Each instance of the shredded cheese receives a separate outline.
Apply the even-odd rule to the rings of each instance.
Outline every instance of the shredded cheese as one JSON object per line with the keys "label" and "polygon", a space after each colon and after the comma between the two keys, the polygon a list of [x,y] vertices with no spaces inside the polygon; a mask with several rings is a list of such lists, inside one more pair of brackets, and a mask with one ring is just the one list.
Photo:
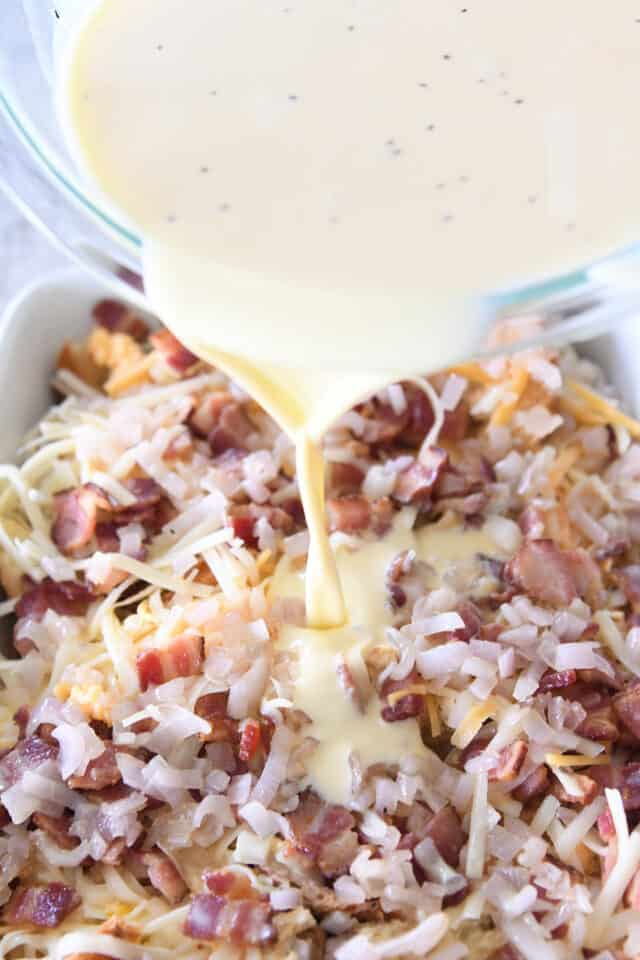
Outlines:
{"label": "shredded cheese", "polygon": [[596,822],[598,818],[605,808],[605,802],[603,797],[597,797],[593,802],[582,809],[565,829],[560,828],[558,822],[554,821],[559,828],[554,838],[554,845],[560,858],[565,862],[571,862],[576,848]]}
{"label": "shredded cheese", "polygon": [[427,694],[426,699],[427,713],[429,720],[432,736],[436,739],[440,734],[442,729],[440,719],[437,700],[432,694]]}
{"label": "shredded cheese", "polygon": [[618,855],[616,863],[606,880],[596,900],[592,915],[587,919],[586,946],[591,949],[597,950],[606,945],[606,929],[616,908],[633,876],[640,866],[640,828],[636,828],[626,841],[618,842]]}
{"label": "shredded cheese", "polygon": [[474,383],[486,386],[491,386],[496,382],[481,365],[475,362],[468,362],[454,365],[448,369],[448,372],[457,374],[465,378]]}
{"label": "shredded cheese", "polygon": [[499,704],[497,698],[491,697],[486,702],[477,704],[469,710],[460,725],[454,733],[451,739],[453,745],[460,749],[462,749],[470,743],[481,727],[485,720],[496,715],[499,708]]}
{"label": "shredded cheese", "polygon": [[503,426],[507,425],[516,409],[528,382],[529,374],[527,368],[519,367],[514,371],[510,382],[508,388],[509,399],[505,400],[496,407],[491,416],[490,421],[490,426]]}
{"label": "shredded cheese", "polygon": [[568,378],[566,384],[590,409],[603,418],[606,423],[617,424],[625,427],[634,439],[640,439],[640,423],[614,406],[604,398],[576,380]]}
{"label": "shredded cheese", "polygon": [[414,694],[423,696],[427,694],[427,687],[423,684],[411,684],[400,690],[389,693],[387,697],[387,701],[390,706],[394,705],[399,701],[406,697]]}
{"label": "shredded cheese", "polygon": [[615,656],[636,677],[640,676],[640,664],[630,656],[629,651],[622,635],[611,615],[606,611],[599,611],[594,614],[594,619],[600,629],[600,635],[604,640]]}
{"label": "shredded cheese", "polygon": [[483,875],[486,850],[486,841],[488,829],[488,773],[478,773],[475,778],[475,782],[469,830],[469,840],[467,848],[466,865],[466,875],[471,879],[481,879]]}
{"label": "shredded cheese", "polygon": [[545,756],[545,763],[552,767],[575,767],[601,765],[607,765],[611,763],[611,759],[608,755],[592,756],[588,756],[580,754],[570,754],[548,753]]}

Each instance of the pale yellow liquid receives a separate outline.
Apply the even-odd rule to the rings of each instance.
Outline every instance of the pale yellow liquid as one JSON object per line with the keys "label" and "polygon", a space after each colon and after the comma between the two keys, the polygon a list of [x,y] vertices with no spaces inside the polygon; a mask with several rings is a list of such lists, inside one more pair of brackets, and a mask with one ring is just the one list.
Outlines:
{"label": "pale yellow liquid", "polygon": [[[327,797],[345,797],[345,755],[352,736],[368,762],[391,759],[419,747],[416,721],[371,726],[380,706],[374,699],[371,717],[355,719],[335,685],[335,649],[353,647],[353,629],[382,621],[379,598],[361,594],[363,585],[383,583],[377,559],[375,580],[364,570],[374,547],[340,560],[346,610],[325,525],[323,475],[318,439],[337,414],[389,379],[443,366],[473,351],[483,331],[478,299],[489,290],[570,269],[637,239],[640,207],[640,128],[633,109],[640,79],[640,15],[636,0],[445,0],[102,0],[79,30],[60,72],[60,99],[71,145],[93,188],[144,238],[144,274],[150,304],[180,339],[245,385],[296,442],[299,486],[312,539],[305,585],[310,627],[348,626],[343,633],[305,633],[297,699],[310,716],[322,743],[314,785]],[[322,727],[315,692],[335,700],[341,727]],[[336,768],[337,784],[325,771]]]}

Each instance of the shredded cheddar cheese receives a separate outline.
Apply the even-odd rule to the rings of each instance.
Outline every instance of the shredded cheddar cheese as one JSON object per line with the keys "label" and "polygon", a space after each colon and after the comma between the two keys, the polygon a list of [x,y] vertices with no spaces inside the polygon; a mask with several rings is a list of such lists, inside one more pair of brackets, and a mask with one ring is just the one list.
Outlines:
{"label": "shredded cheddar cheese", "polygon": [[503,426],[507,425],[516,409],[528,382],[529,374],[526,368],[519,367],[514,370],[511,380],[508,386],[509,399],[505,400],[496,407],[491,416],[490,421],[490,426]]}
{"label": "shredded cheddar cheese", "polygon": [[388,705],[393,706],[399,701],[410,695],[427,695],[427,687],[423,684],[411,684],[405,688],[390,693],[387,697]]}
{"label": "shredded cheddar cheese", "polygon": [[640,423],[614,406],[604,398],[579,382],[572,379],[567,379],[566,384],[590,409],[602,418],[602,422],[624,426],[634,439],[640,439]]}
{"label": "shredded cheddar cheese", "polygon": [[433,695],[427,693],[426,698],[427,713],[433,738],[437,738],[440,734],[442,729],[440,719],[437,701]]}
{"label": "shredded cheddar cheese", "polygon": [[548,753],[545,756],[545,761],[549,766],[556,767],[577,767],[586,766],[607,765],[611,763],[611,758],[607,755],[599,755],[595,757],[590,757],[580,754],[570,754]]}
{"label": "shredded cheddar cheese", "polygon": [[485,702],[476,704],[466,715],[460,725],[451,738],[453,745],[461,749],[467,746],[479,730],[485,720],[495,716],[499,708],[499,703],[497,699],[492,697]]}

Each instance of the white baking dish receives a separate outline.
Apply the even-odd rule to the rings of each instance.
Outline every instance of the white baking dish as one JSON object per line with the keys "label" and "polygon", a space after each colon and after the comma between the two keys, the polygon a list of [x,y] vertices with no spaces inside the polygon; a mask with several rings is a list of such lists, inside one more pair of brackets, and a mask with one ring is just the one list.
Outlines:
{"label": "white baking dish", "polygon": [[[29,286],[9,304],[0,323],[0,384],[3,407],[0,435],[0,462],[13,460],[23,436],[46,410],[52,401],[50,382],[58,350],[65,339],[81,336],[90,326],[92,304],[109,294],[109,289],[79,270],[71,268],[58,271]],[[640,413],[640,317],[621,324],[609,334],[582,345],[580,349],[601,364],[631,412]]]}

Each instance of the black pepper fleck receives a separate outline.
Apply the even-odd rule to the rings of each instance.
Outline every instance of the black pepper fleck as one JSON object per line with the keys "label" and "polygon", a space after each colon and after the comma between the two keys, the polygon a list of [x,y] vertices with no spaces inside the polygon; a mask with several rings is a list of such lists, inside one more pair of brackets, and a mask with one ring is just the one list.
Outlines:
{"label": "black pepper fleck", "polygon": [[216,96],[217,94],[217,90],[210,90],[209,92],[209,96]]}
{"label": "black pepper fleck", "polygon": [[167,215],[166,219],[168,223],[175,223],[177,219],[176,215],[174,214],[171,214]]}
{"label": "black pepper fleck", "polygon": [[428,89],[429,86],[428,83],[424,82],[418,82],[418,86],[423,89]]}
{"label": "black pepper fleck", "polygon": [[524,98],[518,98],[514,100],[514,104],[517,105],[521,105],[525,103]]}
{"label": "black pepper fleck", "polygon": [[468,12],[468,8],[461,8],[460,13],[463,14],[467,13]]}
{"label": "black pepper fleck", "polygon": [[352,24],[347,26],[347,30],[350,32],[356,31],[355,30],[355,25]]}
{"label": "black pepper fleck", "polygon": [[230,204],[225,202],[218,205],[218,211],[224,213],[224,212],[228,212],[231,208]]}
{"label": "black pepper fleck", "polygon": [[450,53],[447,53],[443,54],[443,60],[447,61],[451,61],[453,59],[451,54]]}
{"label": "black pepper fleck", "polygon": [[339,217],[335,215],[331,215],[333,216],[330,216],[328,221],[330,225],[335,225],[339,223]]}
{"label": "black pepper fleck", "polygon": [[453,222],[454,218],[454,217],[452,213],[446,213],[442,215],[441,220],[442,223],[449,223]]}
{"label": "black pepper fleck", "polygon": [[209,167],[207,166],[201,166],[200,168],[200,172],[204,174],[208,173],[209,171]]}
{"label": "black pepper fleck", "polygon": [[298,100],[298,96],[294,94],[289,94],[288,96],[288,100],[292,102],[296,102]]}
{"label": "black pepper fleck", "polygon": [[445,188],[446,186],[446,184],[444,182],[440,182],[436,184],[436,188],[437,190],[441,190]]}
{"label": "black pepper fleck", "polygon": [[61,19],[61,17],[59,11],[56,9],[54,9],[54,14],[56,19]]}
{"label": "black pepper fleck", "polygon": [[164,49],[164,48],[163,44],[159,44],[155,47],[158,52],[162,52]]}
{"label": "black pepper fleck", "polygon": [[431,123],[425,128],[428,132],[434,132],[435,130],[435,124]]}
{"label": "black pepper fleck", "polygon": [[459,183],[463,184],[467,184],[471,178],[467,175],[461,175],[458,179]]}
{"label": "black pepper fleck", "polygon": [[528,203],[531,205],[535,205],[537,203],[537,199],[538,199],[536,195],[529,195],[527,199],[528,199]]}

